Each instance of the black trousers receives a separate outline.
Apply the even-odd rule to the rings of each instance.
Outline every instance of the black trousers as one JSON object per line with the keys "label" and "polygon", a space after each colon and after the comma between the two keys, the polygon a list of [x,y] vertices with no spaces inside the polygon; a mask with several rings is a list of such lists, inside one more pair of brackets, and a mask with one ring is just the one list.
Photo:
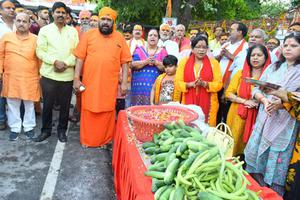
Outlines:
{"label": "black trousers", "polygon": [[58,104],[60,105],[59,116],[59,121],[57,129],[57,132],[66,132],[68,124],[69,113],[71,97],[72,97],[72,91],[73,81],[57,81],[43,77],[42,76],[41,83],[43,99],[42,124],[42,128],[41,131],[47,133],[51,133],[52,131],[52,118],[53,106],[56,99],[57,99]]}
{"label": "black trousers", "polygon": [[125,99],[117,99],[116,102],[116,112],[117,116],[119,112],[120,111],[125,109]]}
{"label": "black trousers", "polygon": [[226,123],[227,117],[227,115],[229,111],[231,103],[230,101],[225,101],[227,100],[222,99],[223,93],[225,92],[223,88],[222,90],[218,92],[219,109],[217,115],[217,124],[221,123],[222,122]]}

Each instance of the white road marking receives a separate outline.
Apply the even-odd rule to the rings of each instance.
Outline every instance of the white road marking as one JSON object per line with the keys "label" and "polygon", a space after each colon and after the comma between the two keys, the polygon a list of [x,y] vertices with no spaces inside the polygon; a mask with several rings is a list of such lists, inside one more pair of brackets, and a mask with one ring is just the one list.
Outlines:
{"label": "white road marking", "polygon": [[[52,200],[53,195],[55,190],[55,185],[56,187],[57,180],[60,170],[61,162],[63,157],[63,153],[65,148],[65,143],[61,143],[58,139],[57,143],[50,166],[48,172],[43,188],[40,198],[40,200]],[[66,133],[68,136],[70,124],[69,122],[68,127]]]}

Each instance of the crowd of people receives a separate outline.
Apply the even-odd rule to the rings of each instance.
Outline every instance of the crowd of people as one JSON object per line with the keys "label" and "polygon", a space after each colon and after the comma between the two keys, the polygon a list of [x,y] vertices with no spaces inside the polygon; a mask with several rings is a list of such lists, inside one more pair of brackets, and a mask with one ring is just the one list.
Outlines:
{"label": "crowd of people", "polygon": [[[96,15],[85,9],[80,12],[78,22],[71,9],[61,2],[55,2],[51,9],[39,5],[37,13],[22,7],[16,0],[1,0],[0,5],[0,73],[1,83],[0,116],[0,129],[4,130],[7,124],[10,130],[9,140],[16,141],[23,130],[26,136],[36,142],[45,141],[52,133],[52,115],[55,104],[59,106],[59,120],[56,130],[60,142],[67,142],[66,133],[69,121],[80,121],[80,143],[86,147],[98,147],[109,143],[113,137],[117,113],[128,107],[138,105],[158,105],[174,102],[197,105],[201,108],[205,116],[205,122],[211,126],[224,122],[228,124],[232,131],[234,140],[233,154],[246,161],[246,169],[261,185],[270,187],[286,199],[300,199],[300,160],[299,147],[300,138],[299,123],[300,77],[300,22],[290,24],[287,35],[282,42],[276,38],[267,36],[264,30],[257,28],[249,31],[246,25],[240,22],[233,22],[228,33],[220,26],[215,26],[213,40],[205,31],[192,28],[188,32],[182,23],[173,28],[167,24],[161,24],[159,29],[151,28],[146,32],[142,24],[126,25],[119,32],[116,25],[117,11],[105,6]],[[247,78],[269,82],[281,86],[277,89],[263,86],[254,86],[247,82]],[[39,135],[35,136],[36,114],[40,108],[42,100],[42,127]],[[76,94],[76,104],[70,116],[71,99],[74,90]]]}

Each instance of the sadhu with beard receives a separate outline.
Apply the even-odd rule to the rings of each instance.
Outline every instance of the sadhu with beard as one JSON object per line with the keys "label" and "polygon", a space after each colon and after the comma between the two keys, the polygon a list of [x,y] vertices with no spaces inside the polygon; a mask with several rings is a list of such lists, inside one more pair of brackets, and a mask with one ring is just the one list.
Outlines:
{"label": "sadhu with beard", "polygon": [[[83,85],[86,89],[82,93],[81,121],[80,122],[80,141],[83,146],[90,147],[98,147],[106,144],[112,140],[115,124],[115,108],[120,67],[122,67],[122,73],[121,91],[124,95],[127,90],[127,77],[128,65],[132,58],[131,57],[130,51],[123,36],[115,30],[114,26],[117,15],[117,12],[108,7],[103,7],[99,13],[99,29],[92,29],[85,33],[83,35],[75,51],[77,59],[75,70],[74,83],[74,88],[78,90]],[[80,80],[81,71],[82,69],[82,83]]]}
{"label": "sadhu with beard", "polygon": [[77,26],[76,29],[78,32],[79,37],[80,39],[83,33],[88,31],[91,28],[90,25],[91,12],[87,10],[83,10],[79,13],[80,25],[81,26]]}

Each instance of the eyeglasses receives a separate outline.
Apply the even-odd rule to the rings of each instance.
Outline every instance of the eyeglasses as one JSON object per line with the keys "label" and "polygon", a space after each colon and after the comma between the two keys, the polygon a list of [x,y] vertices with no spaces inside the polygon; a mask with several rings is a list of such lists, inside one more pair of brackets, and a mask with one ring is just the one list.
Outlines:
{"label": "eyeglasses", "polygon": [[297,31],[291,33],[287,36],[296,36],[296,37],[300,36],[300,32],[295,32]]}

